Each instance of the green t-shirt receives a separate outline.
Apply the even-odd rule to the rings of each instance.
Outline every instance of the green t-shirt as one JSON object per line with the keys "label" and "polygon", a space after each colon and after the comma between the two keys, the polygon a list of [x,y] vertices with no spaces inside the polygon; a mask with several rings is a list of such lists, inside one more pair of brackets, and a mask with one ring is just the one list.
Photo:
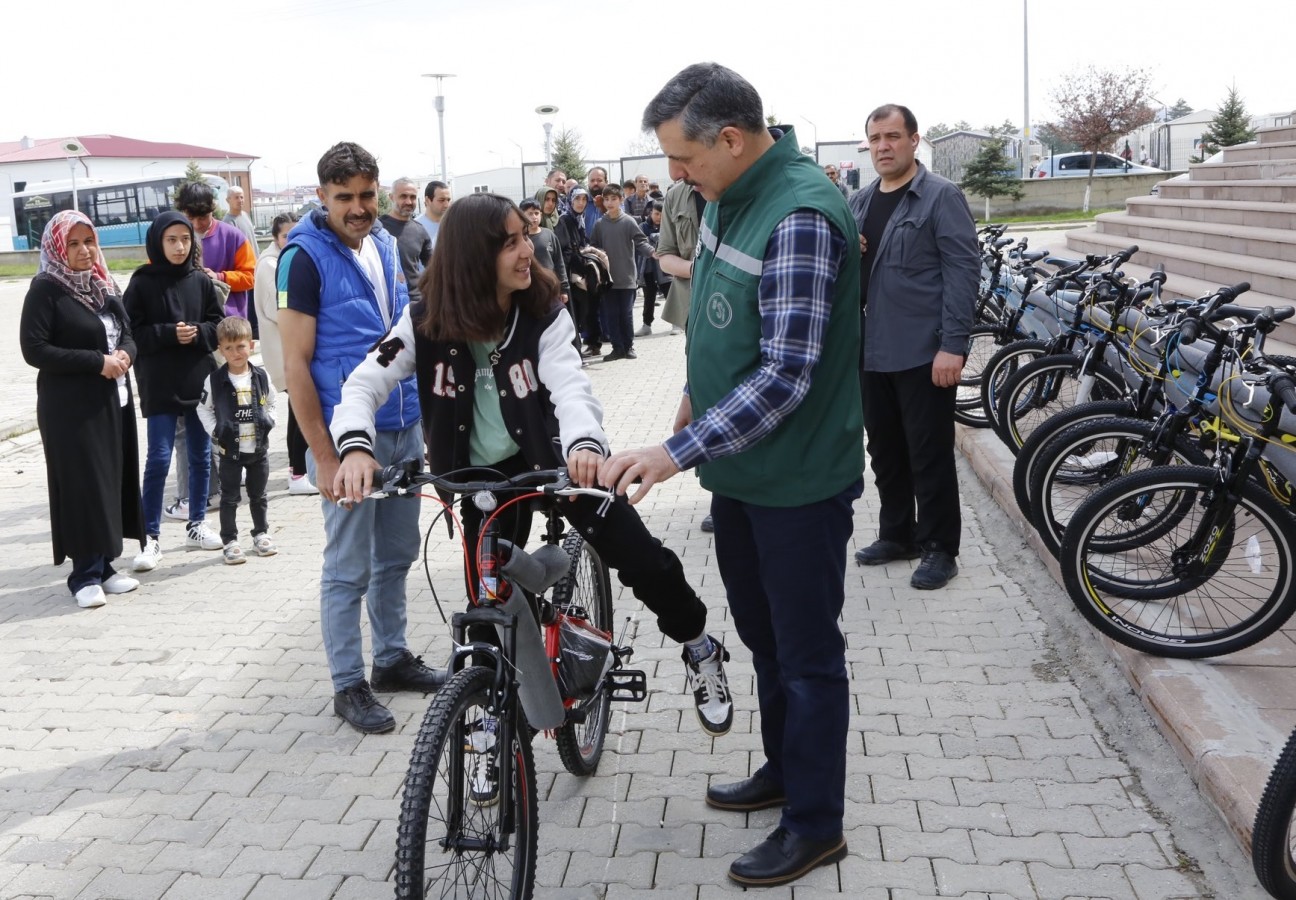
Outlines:
{"label": "green t-shirt", "polygon": [[475,466],[491,466],[518,453],[520,448],[510,437],[501,412],[500,398],[491,361],[491,355],[495,348],[495,342],[469,342],[476,368],[474,392],[474,419],[469,444],[469,462]]}

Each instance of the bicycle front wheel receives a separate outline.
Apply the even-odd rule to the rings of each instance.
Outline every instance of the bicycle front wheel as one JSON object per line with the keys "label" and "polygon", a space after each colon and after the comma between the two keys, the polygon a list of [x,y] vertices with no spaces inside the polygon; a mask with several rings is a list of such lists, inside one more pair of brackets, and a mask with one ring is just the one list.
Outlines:
{"label": "bicycle front wheel", "polygon": [[1272,896],[1281,900],[1296,900],[1296,824],[1293,820],[1296,815],[1296,730],[1288,739],[1271,772],[1259,804],[1252,834],[1252,853],[1254,870],[1261,884]]}
{"label": "bicycle front wheel", "polygon": [[[565,536],[563,546],[572,563],[569,574],[555,586],[553,600],[555,607],[566,615],[582,616],[597,629],[614,636],[613,607],[608,570],[595,549],[584,541],[575,530]],[[567,722],[555,731],[555,738],[560,758],[569,773],[579,776],[588,776],[597,769],[610,723],[610,694],[605,685],[601,685],[596,694],[579,705],[585,719],[580,722]]]}
{"label": "bicycle front wheel", "polygon": [[[1255,482],[1243,482],[1237,498],[1214,525],[1205,520],[1209,504],[1221,488],[1214,468],[1172,465],[1129,474],[1095,493],[1076,510],[1062,540],[1059,561],[1069,596],[1088,621],[1112,639],[1150,654],[1182,658],[1201,658],[1231,653],[1256,643],[1281,628],[1296,607],[1293,573],[1296,565],[1296,520]],[[1126,538],[1137,531],[1147,539],[1135,547]],[[1143,529],[1139,519],[1150,515],[1158,525]]]}
{"label": "bicycle front wheel", "polygon": [[1029,339],[1014,341],[1000,348],[986,364],[981,374],[980,387],[981,400],[984,416],[992,428],[997,421],[998,400],[1005,385],[1023,366],[1043,356],[1048,352],[1049,344],[1040,340]]}
{"label": "bicycle front wheel", "polygon": [[990,426],[981,401],[981,378],[986,365],[998,350],[1002,328],[997,325],[981,325],[973,328],[970,333],[968,351],[956,395],[955,410],[955,421],[970,427],[982,428]]}
{"label": "bicycle front wheel", "polygon": [[1091,363],[1091,381],[1086,382],[1080,374],[1083,358],[1070,354],[1058,354],[1036,360],[1022,367],[1003,387],[999,396],[994,425],[999,435],[1014,456],[1034,429],[1057,412],[1091,400],[1120,400],[1127,389],[1121,376],[1103,363]]}
{"label": "bicycle front wheel", "polygon": [[[493,696],[494,671],[472,666],[459,672],[437,692],[423,720],[412,754],[400,810],[396,860],[396,897],[401,900],[450,897],[477,900],[531,900],[537,856],[538,809],[530,731],[518,705],[514,710],[514,735],[507,749],[496,739],[500,713]],[[509,785],[501,784],[504,772],[509,772]]]}

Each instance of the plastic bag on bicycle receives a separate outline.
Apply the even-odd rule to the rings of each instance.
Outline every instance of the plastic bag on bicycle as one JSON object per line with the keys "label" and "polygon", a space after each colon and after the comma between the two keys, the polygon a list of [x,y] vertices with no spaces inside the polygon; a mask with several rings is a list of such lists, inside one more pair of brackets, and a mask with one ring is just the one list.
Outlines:
{"label": "plastic bag on bicycle", "polygon": [[563,698],[583,701],[592,696],[614,661],[610,638],[584,620],[560,614],[557,621],[558,637],[557,680]]}

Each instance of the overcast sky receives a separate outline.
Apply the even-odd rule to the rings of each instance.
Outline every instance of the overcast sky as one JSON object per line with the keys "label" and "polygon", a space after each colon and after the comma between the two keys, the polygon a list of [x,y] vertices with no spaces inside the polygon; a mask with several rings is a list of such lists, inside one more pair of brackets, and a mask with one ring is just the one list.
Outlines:
{"label": "overcast sky", "polygon": [[[379,157],[384,183],[401,174],[428,175],[439,168],[434,82],[420,73],[455,72],[445,86],[446,153],[452,174],[519,163],[519,143],[527,161],[543,161],[543,131],[536,105],[556,104],[555,128],[577,128],[589,158],[617,157],[630,151],[646,101],[677,71],[692,62],[715,59],[752,81],[769,111],[796,127],[802,144],[862,138],[867,110],[883,102],[904,102],[914,110],[921,126],[965,119],[975,127],[1023,118],[1022,0],[933,0],[885,5],[872,2],[785,3],[666,0],[544,3],[539,0],[133,0],[6,3],[4,87],[0,89],[0,140],[108,133],[151,140],[184,142],[259,156],[253,181],[264,188],[292,183],[314,183],[314,162],[336,140],[356,140]],[[1252,114],[1296,108],[1289,43],[1296,17],[1289,0],[1231,0],[1200,16],[1194,4],[1029,0],[1031,118],[1037,124],[1050,118],[1050,91],[1073,67],[1135,65],[1151,69],[1156,96],[1171,105],[1181,96],[1197,108],[1216,106],[1234,82]]]}

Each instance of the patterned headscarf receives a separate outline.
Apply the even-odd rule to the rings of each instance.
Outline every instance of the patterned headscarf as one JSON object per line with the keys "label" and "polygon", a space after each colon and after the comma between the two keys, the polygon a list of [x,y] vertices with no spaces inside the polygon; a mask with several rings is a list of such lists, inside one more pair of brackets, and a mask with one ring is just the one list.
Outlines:
{"label": "patterned headscarf", "polygon": [[42,235],[39,271],[46,274],[64,287],[86,307],[97,313],[102,310],[108,297],[119,296],[118,288],[110,276],[101,250],[96,246],[96,259],[91,269],[86,271],[75,271],[67,265],[67,235],[75,225],[82,224],[93,229],[93,225],[86,215],[77,210],[64,210],[57,213],[48,223]]}

